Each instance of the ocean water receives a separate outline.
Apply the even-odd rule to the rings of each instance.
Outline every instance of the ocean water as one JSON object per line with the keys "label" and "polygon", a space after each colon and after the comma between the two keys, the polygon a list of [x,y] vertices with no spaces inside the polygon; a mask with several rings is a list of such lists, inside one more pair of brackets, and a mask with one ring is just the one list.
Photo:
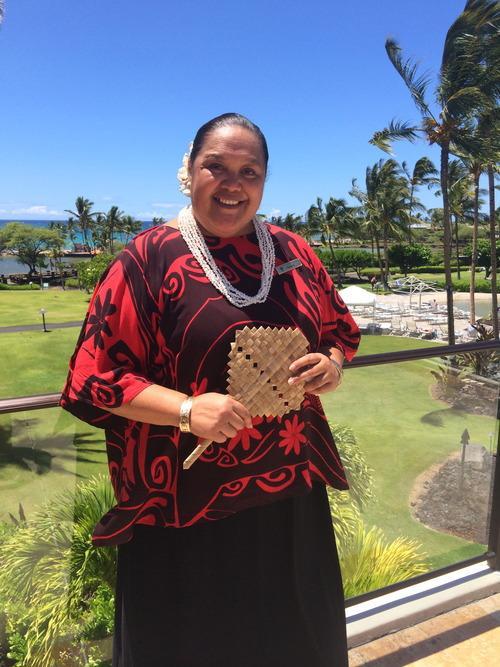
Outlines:
{"label": "ocean water", "polygon": [[[0,256],[0,275],[4,274],[4,275],[16,273],[27,273],[28,269],[26,265],[22,264],[12,257],[4,256]],[[48,228],[50,221],[48,220],[24,220],[0,219],[0,229],[5,226],[8,222],[21,222],[35,227],[44,228]],[[78,258],[67,258],[64,263],[74,263],[80,261]],[[143,221],[143,229],[146,229],[150,227],[152,223],[151,221]],[[82,243],[83,241],[81,233],[78,233],[75,242],[78,243]],[[65,246],[67,250],[72,250],[72,243],[68,240]],[[117,240],[121,240],[118,235]]]}

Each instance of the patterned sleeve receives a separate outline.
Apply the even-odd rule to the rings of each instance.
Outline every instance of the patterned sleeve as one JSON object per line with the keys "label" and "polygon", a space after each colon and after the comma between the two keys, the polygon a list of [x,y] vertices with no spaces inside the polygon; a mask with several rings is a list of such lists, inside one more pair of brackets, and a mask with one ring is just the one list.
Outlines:
{"label": "patterned sleeve", "polygon": [[320,292],[320,303],[322,320],[320,346],[336,347],[343,352],[346,361],[350,361],[355,355],[359,346],[360,338],[359,328],[334,285],[332,280],[325,268],[312,249],[311,252],[314,257],[314,264],[317,271],[317,275]]}
{"label": "patterned sleeve", "polygon": [[158,355],[160,347],[157,335],[158,310],[157,305],[148,288],[143,269],[126,249],[111,265],[104,274],[95,290],[71,361],[67,381],[62,394],[61,406],[85,421],[104,428],[111,428],[127,421],[108,412],[107,408],[115,408],[130,401],[144,389],[158,380],[157,371],[162,365]]}

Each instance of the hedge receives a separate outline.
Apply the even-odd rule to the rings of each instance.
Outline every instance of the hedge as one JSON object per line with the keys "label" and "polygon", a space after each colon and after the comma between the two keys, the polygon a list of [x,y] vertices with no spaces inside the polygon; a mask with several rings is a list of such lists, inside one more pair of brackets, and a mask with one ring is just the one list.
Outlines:
{"label": "hedge", "polygon": [[4,283],[0,283],[0,290],[18,291],[35,290],[40,290],[40,285],[37,283],[17,285],[6,284]]}

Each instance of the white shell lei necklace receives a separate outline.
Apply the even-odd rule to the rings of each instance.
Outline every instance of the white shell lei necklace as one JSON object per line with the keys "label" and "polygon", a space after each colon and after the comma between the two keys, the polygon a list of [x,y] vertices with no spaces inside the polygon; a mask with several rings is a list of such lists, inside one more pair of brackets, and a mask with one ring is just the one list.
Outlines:
{"label": "white shell lei necklace", "polygon": [[215,288],[228,299],[230,303],[239,308],[253,304],[265,302],[269,293],[275,266],[275,250],[267,224],[256,217],[252,221],[255,229],[262,260],[261,287],[255,295],[248,295],[235,288],[227,279],[215,262],[192,212],[192,206],[182,208],[178,215],[178,224],[179,230],[189,249],[202,268],[205,274]]}

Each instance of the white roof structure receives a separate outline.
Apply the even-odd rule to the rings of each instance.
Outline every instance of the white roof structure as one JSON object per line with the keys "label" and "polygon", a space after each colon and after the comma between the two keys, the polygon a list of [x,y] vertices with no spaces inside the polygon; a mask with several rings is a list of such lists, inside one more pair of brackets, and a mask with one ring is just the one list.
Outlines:
{"label": "white roof structure", "polygon": [[350,286],[339,291],[339,294],[345,303],[352,306],[357,305],[373,305],[376,301],[376,296],[364,289],[356,286]]}

